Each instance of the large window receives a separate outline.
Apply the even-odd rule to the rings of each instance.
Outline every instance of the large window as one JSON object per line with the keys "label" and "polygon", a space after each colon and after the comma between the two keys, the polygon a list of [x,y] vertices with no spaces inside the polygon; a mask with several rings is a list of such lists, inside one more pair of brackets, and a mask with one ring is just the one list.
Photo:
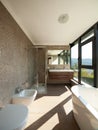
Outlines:
{"label": "large window", "polygon": [[96,76],[97,78],[98,76],[98,61],[97,63],[98,57],[98,23],[94,25],[81,36],[76,40],[78,42],[72,42],[74,43],[70,44],[71,50],[71,67],[74,71],[74,78],[77,79],[80,84],[85,84],[85,83],[92,86],[97,87],[98,83]]}
{"label": "large window", "polygon": [[93,56],[94,58],[93,50],[94,52],[94,43],[95,45],[94,40],[94,32],[92,29],[90,32],[84,35],[81,39],[82,39],[81,41],[79,50],[81,51],[80,58],[81,62],[80,63],[80,68],[81,76],[80,74],[81,83],[85,82],[86,83],[90,85],[94,86],[94,64],[93,60],[94,62]]}

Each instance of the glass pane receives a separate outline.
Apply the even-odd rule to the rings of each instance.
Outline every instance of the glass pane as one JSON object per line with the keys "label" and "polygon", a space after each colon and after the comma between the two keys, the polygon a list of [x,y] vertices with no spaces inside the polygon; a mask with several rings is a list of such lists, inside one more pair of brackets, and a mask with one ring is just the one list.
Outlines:
{"label": "glass pane", "polygon": [[86,69],[82,68],[81,71],[81,81],[86,83],[92,86],[94,86],[94,71],[91,69]]}
{"label": "glass pane", "polygon": [[94,36],[94,30],[91,30],[90,32],[85,35],[81,38],[81,43],[85,42],[85,41]]}
{"label": "glass pane", "polygon": [[72,47],[71,48],[71,69],[75,70],[74,71],[74,77],[78,79],[78,44],[77,44]]}
{"label": "glass pane", "polygon": [[81,56],[82,54],[82,65],[92,65],[92,42],[91,42],[89,43],[88,43],[84,45],[83,45],[81,49],[82,53]]}

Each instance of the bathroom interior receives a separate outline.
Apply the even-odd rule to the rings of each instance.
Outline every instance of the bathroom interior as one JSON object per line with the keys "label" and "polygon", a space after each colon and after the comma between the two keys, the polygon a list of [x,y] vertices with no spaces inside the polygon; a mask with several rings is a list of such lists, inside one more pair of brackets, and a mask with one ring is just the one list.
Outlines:
{"label": "bathroom interior", "polygon": [[[96,98],[98,94],[98,26],[98,17],[96,12],[98,12],[98,1],[94,0],[88,0],[79,2],[76,0],[74,2],[71,0],[70,1],[64,0],[51,1],[28,0],[30,1],[23,0],[19,1],[11,0],[0,0],[0,118],[0,130],[38,130],[59,130],[59,129],[63,130],[67,129],[74,130],[94,130],[98,129],[98,104]],[[92,97],[91,103],[87,95]],[[80,117],[84,113],[83,119]],[[85,119],[85,122],[80,121]],[[84,99],[87,97],[86,102]],[[13,125],[11,124],[13,119]],[[80,101],[83,103],[82,105]],[[96,101],[95,103],[92,102]]]}

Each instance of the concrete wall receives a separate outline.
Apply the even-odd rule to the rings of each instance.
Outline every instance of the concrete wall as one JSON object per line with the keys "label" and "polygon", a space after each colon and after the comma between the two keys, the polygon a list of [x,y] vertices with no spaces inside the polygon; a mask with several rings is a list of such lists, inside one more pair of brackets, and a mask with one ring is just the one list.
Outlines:
{"label": "concrete wall", "polygon": [[38,71],[38,82],[41,83],[45,83],[46,81],[45,82],[46,70],[46,63],[45,65],[46,57],[46,48],[38,48],[38,59],[37,57],[38,61],[37,63]]}
{"label": "concrete wall", "polygon": [[20,86],[27,81],[31,84],[32,84],[34,76],[34,70],[35,64],[34,66],[35,58],[35,49],[32,47],[34,47],[30,41],[23,32],[11,16],[1,3],[0,4],[0,101],[1,101],[5,104],[9,102],[14,92],[16,87]]}

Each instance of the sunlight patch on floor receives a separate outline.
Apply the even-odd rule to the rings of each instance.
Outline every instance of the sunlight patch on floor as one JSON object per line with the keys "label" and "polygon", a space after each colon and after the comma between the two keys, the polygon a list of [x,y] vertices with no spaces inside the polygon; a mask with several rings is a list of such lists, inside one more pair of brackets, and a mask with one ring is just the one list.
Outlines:
{"label": "sunlight patch on floor", "polygon": [[[62,109],[64,114],[65,114],[65,116],[71,112],[72,108],[71,101],[69,97],[71,96],[71,92],[67,90],[68,91],[66,91],[60,95],[58,96],[46,96],[46,95],[42,97],[37,99],[29,106],[28,105],[29,111],[28,119],[27,123],[26,128],[33,124],[34,123],[38,122],[36,121],[42,122],[40,121],[44,119],[42,118],[46,118],[45,122],[40,125],[42,126],[39,126],[39,129],[42,130],[46,130],[48,127],[49,129],[50,130],[59,123],[58,115],[60,118],[60,113],[57,113],[60,111],[58,110],[60,106],[61,111]],[[62,116],[61,117],[62,119]]]}
{"label": "sunlight patch on floor", "polygon": [[67,103],[63,105],[66,115],[68,115],[72,110],[72,99],[70,99]]}
{"label": "sunlight patch on floor", "polygon": [[48,127],[48,130],[52,130],[59,122],[58,115],[56,112],[56,114],[52,116],[49,120],[44,123],[38,130],[47,130]]}

